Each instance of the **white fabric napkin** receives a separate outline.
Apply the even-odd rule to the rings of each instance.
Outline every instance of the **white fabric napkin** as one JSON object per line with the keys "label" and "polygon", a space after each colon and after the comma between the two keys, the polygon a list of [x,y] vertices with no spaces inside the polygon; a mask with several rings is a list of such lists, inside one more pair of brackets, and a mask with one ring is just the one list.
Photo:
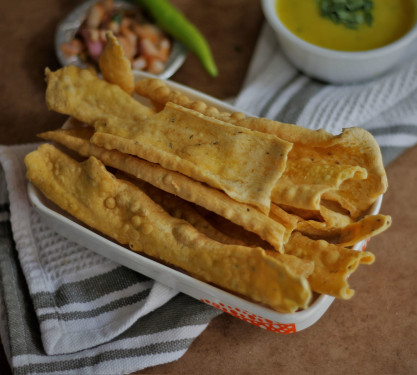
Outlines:
{"label": "white fabric napkin", "polygon": [[191,343],[206,327],[210,320],[221,312],[213,308],[113,262],[55,233],[45,225],[28,201],[23,158],[38,145],[7,146],[0,146],[0,285],[3,309],[0,333],[14,373],[29,374],[45,373],[62,374],[124,374],[178,359],[184,354]]}
{"label": "white fabric napkin", "polygon": [[332,85],[312,79],[298,71],[286,58],[282,52],[272,29],[266,23],[263,28],[246,78],[242,90],[234,102],[235,106],[251,114],[314,129],[322,128],[334,134],[339,134],[343,128],[354,126],[365,128],[373,134],[381,148],[385,165],[407,148],[417,144],[417,43],[410,51],[409,56],[403,65],[376,79],[362,83],[347,85]]}

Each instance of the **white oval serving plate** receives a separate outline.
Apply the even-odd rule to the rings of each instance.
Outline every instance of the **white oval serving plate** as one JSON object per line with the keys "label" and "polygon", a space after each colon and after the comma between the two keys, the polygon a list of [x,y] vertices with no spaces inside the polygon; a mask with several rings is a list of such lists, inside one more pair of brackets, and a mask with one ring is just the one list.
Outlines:
{"label": "white oval serving plate", "polygon": [[[326,311],[335,298],[327,295],[320,295],[308,309],[289,314],[279,313],[267,307],[252,302],[209,284],[201,281],[133,251],[113,241],[80,223],[75,219],[61,210],[53,203],[44,197],[38,189],[29,182],[28,187],[28,195],[33,206],[47,224],[54,230],[67,238],[88,248],[97,253],[125,266],[223,311],[259,327],[275,332],[287,334],[300,331],[314,324]],[[207,95],[174,82],[166,81],[167,86],[183,93],[191,98],[203,101],[210,105],[216,106],[221,111],[237,112],[239,110],[232,106]],[[382,195],[370,209],[369,214],[377,214],[381,208]],[[356,244],[353,249],[363,251],[369,243],[367,239]],[[142,72],[135,72],[136,79],[155,76]]]}

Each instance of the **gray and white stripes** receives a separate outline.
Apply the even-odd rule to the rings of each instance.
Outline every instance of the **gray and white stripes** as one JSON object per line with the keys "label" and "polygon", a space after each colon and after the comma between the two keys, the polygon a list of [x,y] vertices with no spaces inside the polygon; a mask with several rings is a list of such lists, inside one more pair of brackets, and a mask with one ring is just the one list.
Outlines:
{"label": "gray and white stripes", "polygon": [[[0,238],[0,334],[15,374],[124,374],[178,359],[183,355],[191,343],[205,328],[210,320],[221,312],[114,263],[82,247],[68,241],[49,230],[30,207],[27,197],[23,156],[37,145],[0,147]],[[353,85],[335,86],[312,80],[294,69],[282,54],[270,28],[265,25],[255,51],[253,60],[241,93],[235,101],[235,106],[248,113],[315,129],[322,128],[337,135],[344,127],[359,126],[372,132],[381,146],[385,163],[389,162],[405,149],[417,144],[417,61],[411,59],[400,69],[371,82]]]}
{"label": "gray and white stripes", "polygon": [[311,79],[295,69],[284,57],[270,27],[265,24],[263,28],[259,43],[246,80],[242,90],[234,104],[244,111],[254,115],[315,129],[322,128],[334,134],[340,133],[344,127],[358,126],[369,130],[375,137],[381,147],[386,164],[406,148],[417,144],[417,57],[412,56],[398,69],[373,81],[350,85],[331,85]]}
{"label": "gray and white stripes", "polygon": [[36,147],[35,145],[0,147],[0,290],[3,298],[1,320],[2,326],[1,333],[15,374],[124,374],[178,359],[184,354],[191,343],[206,327],[210,320],[221,312],[213,308],[115,263],[83,247],[69,241],[49,229],[30,206],[26,194],[25,171],[23,161],[24,155]]}

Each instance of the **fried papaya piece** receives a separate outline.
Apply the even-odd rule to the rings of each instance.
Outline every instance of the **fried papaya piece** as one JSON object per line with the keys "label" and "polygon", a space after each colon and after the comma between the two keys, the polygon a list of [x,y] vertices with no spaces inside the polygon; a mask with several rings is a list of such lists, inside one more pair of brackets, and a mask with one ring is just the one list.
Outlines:
{"label": "fried papaya piece", "polygon": [[267,215],[270,209],[272,189],[284,171],[287,155],[293,145],[274,136],[234,126],[172,103],[168,103],[163,110],[143,121],[131,125],[117,119],[94,124],[96,131],[90,142],[107,149],[116,149],[124,153],[128,153],[161,165],[165,168],[178,172],[223,191],[233,199],[256,207]]}
{"label": "fried papaya piece", "polygon": [[273,208],[269,216],[265,215],[252,206],[237,202],[224,193],[176,172],[168,170],[158,165],[115,150],[108,150],[90,143],[89,140],[93,133],[93,129],[86,127],[74,127],[74,121],[70,119],[66,124],[67,127],[73,127],[73,129],[65,130],[61,129],[40,134],[41,138],[56,142],[78,153],[84,157],[94,156],[101,160],[105,165],[115,168],[144,181],[164,191],[168,192],[217,214],[255,234],[272,245],[277,251],[281,251],[284,244],[297,223],[294,219],[290,220],[288,215],[284,211]]}
{"label": "fried papaya piece", "polygon": [[119,86],[126,92],[131,95],[133,94],[135,85],[133,72],[131,66],[130,60],[125,56],[123,48],[111,31],[106,31],[106,43],[102,53],[101,54],[99,60],[99,68],[105,80],[111,83]]}
{"label": "fried papaya piece", "polygon": [[285,253],[304,259],[310,260],[314,262],[314,269],[312,273],[308,278],[312,290],[318,293],[326,294],[343,299],[350,299],[354,294],[354,290],[350,289],[348,282],[348,276],[352,274],[360,264],[372,264],[375,258],[373,254],[369,252],[352,250],[339,245],[331,244],[323,240],[313,240],[304,236],[298,232],[294,232],[285,246]]}
{"label": "fried papaya piece", "polygon": [[154,110],[142,104],[117,85],[105,81],[87,69],[82,69],[72,65],[68,65],[54,72],[47,68],[45,71],[47,86],[46,93],[46,103],[49,110],[53,110],[60,113],[72,116],[88,125],[92,125],[97,121],[115,117],[121,119],[126,122],[135,122],[143,119],[153,114]]}
{"label": "fried papaya piece", "polygon": [[191,273],[200,279],[261,303],[281,312],[293,312],[300,308],[306,308],[311,300],[311,290],[305,278],[295,274],[283,263],[267,255],[263,249],[234,245],[227,245],[211,240],[185,221],[171,216],[136,186],[126,181],[115,178],[97,158],[91,157],[80,164],[48,143],[26,156],[27,177],[46,197],[54,202],[64,210],[89,226],[112,238],[123,245],[128,245],[131,250],[143,253]]}

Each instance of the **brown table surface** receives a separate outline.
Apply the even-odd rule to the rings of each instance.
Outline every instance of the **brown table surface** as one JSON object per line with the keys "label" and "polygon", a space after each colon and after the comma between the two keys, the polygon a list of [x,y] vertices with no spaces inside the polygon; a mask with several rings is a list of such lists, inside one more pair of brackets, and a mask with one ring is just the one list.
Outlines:
{"label": "brown table surface", "polygon": [[[144,370],[137,374],[276,374],[417,374],[417,291],[416,286],[417,244],[417,167],[417,146],[406,152],[387,167],[390,185],[382,206],[382,212],[393,216],[393,225],[389,230],[371,241],[368,249],[376,254],[377,259],[373,266],[361,266],[349,281],[357,294],[349,301],[335,301],[321,319],[309,329],[290,335],[280,335],[257,328],[226,314],[221,315],[213,320],[205,331],[197,338],[183,357],[175,362]],[[57,23],[81,1],[68,0],[0,1],[0,144],[16,144],[35,141],[38,132],[56,128],[62,124],[64,116],[46,111],[44,100],[45,87],[43,73],[46,66],[54,70],[59,67],[54,51],[54,33]],[[209,77],[203,70],[195,57],[191,55],[172,79],[222,99],[228,98],[238,93],[245,75],[263,18],[259,1],[249,0],[172,0],[199,27],[209,40],[221,73],[216,79]],[[9,374],[10,370],[5,357],[0,354],[0,374]]]}

